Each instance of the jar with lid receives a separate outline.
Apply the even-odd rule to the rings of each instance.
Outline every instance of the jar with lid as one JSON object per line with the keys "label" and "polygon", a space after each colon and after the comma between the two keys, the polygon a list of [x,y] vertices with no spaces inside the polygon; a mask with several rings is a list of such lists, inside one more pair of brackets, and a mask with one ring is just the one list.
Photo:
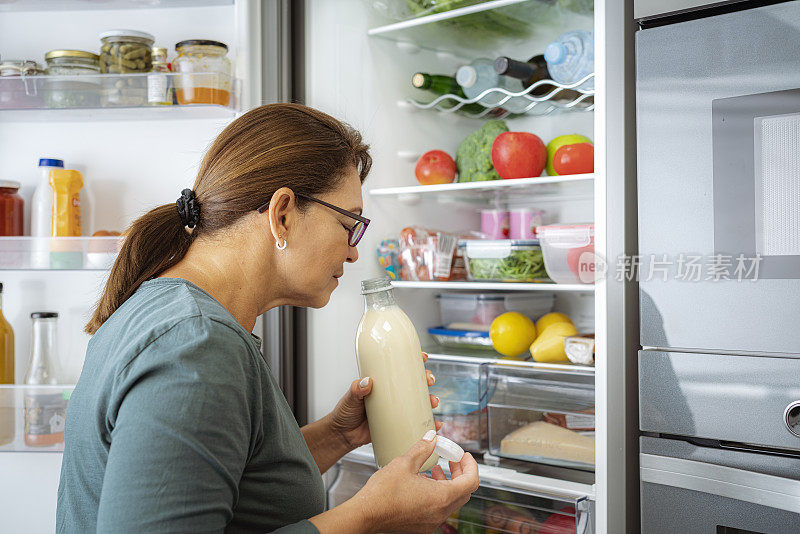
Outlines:
{"label": "jar with lid", "polygon": [[93,53],[79,50],[54,50],[47,53],[45,57],[47,64],[45,72],[48,76],[44,86],[45,100],[48,106],[52,108],[77,108],[98,107],[100,103],[100,82],[99,78],[89,76],[99,74],[99,56]]}
{"label": "jar with lid", "polygon": [[41,79],[37,77],[45,73],[40,65],[34,61],[26,60],[5,60],[0,63],[0,109],[20,109],[37,108],[43,106],[43,99],[41,95]]}
{"label": "jar with lid", "polygon": [[226,56],[228,48],[224,43],[210,40],[186,40],[175,44],[178,55],[172,62],[173,71],[180,74],[175,77],[177,102],[181,104],[213,104],[226,106],[230,103],[232,80],[232,68],[230,60]]}
{"label": "jar with lid", "polygon": [[151,50],[153,59],[151,74],[147,77],[148,97],[147,101],[149,105],[172,105],[174,92],[170,75],[170,68],[167,59],[167,48],[155,47]]}
{"label": "jar with lid", "polygon": [[24,212],[24,200],[18,193],[21,183],[14,181],[10,181],[0,180],[0,236],[23,236]]}
{"label": "jar with lid", "polygon": [[[66,402],[61,392],[56,393],[44,388],[29,388],[25,395],[25,444],[32,447],[49,446],[63,443],[64,433]],[[58,312],[33,312],[31,316],[32,322],[31,355],[29,367],[25,377],[25,384],[33,386],[40,385],[58,385],[59,369],[57,350],[57,326]]]}
{"label": "jar with lid", "polygon": [[104,79],[103,106],[122,106],[131,107],[142,106],[147,103],[147,78],[144,74],[150,72],[152,68],[152,52],[151,48],[154,42],[154,37],[149,33],[132,30],[112,30],[100,34],[101,46],[100,64],[101,72],[107,74],[117,74],[121,76]]}

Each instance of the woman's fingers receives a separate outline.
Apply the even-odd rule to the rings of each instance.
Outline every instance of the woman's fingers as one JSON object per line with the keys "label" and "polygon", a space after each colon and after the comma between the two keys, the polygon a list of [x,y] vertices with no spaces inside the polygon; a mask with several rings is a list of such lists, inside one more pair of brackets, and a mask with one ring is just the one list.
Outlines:
{"label": "woman's fingers", "polygon": [[427,383],[429,387],[434,385],[435,383],[435,377],[431,371],[427,370],[426,369],[426,373]]}
{"label": "woman's fingers", "polygon": [[463,471],[462,467],[460,462],[449,462],[451,477],[454,479],[462,475]]}
{"label": "woman's fingers", "polygon": [[444,423],[439,421],[435,421],[435,428],[437,432],[443,428],[444,424]]}
{"label": "woman's fingers", "polygon": [[432,408],[435,408],[439,406],[440,400],[437,396],[430,394],[429,396]]}
{"label": "woman's fingers", "polygon": [[427,361],[429,357],[427,353],[422,352],[421,355],[422,353],[423,362],[425,362]]}
{"label": "woman's fingers", "polygon": [[446,478],[442,469],[441,466],[437,465],[431,469],[430,474],[431,472],[431,477],[435,480],[446,480]]}

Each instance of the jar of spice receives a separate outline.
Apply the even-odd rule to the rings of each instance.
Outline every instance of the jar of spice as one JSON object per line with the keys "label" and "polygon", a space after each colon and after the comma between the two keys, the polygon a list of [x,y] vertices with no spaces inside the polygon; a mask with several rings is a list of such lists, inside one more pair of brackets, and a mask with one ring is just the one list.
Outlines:
{"label": "jar of spice", "polygon": [[45,72],[49,77],[44,84],[45,100],[48,106],[52,108],[75,108],[100,107],[100,82],[99,78],[86,77],[100,73],[99,56],[90,52],[75,50],[54,50],[47,53],[45,57],[47,64]]}
{"label": "jar of spice", "polygon": [[41,75],[45,72],[38,63],[28,60],[5,60],[0,65],[0,109],[21,109],[42,107],[43,103],[40,88],[41,79],[33,77]]}
{"label": "jar of spice", "polygon": [[147,77],[144,75],[152,70],[152,53],[151,48],[155,38],[148,33],[131,30],[112,30],[100,34],[101,44],[100,67],[102,73],[121,75],[104,79],[103,90],[103,106],[123,106],[132,107],[147,105]]}
{"label": "jar of spice", "polygon": [[170,75],[170,69],[167,60],[167,48],[155,47],[151,50],[153,59],[151,74],[147,77],[148,96],[147,100],[149,105],[172,105],[174,92]]}
{"label": "jar of spice", "polygon": [[178,55],[172,62],[173,71],[180,74],[175,77],[177,102],[181,104],[213,104],[226,106],[230,104],[232,67],[230,61],[226,56],[228,48],[224,43],[210,40],[186,40],[175,44]]}
{"label": "jar of spice", "polygon": [[0,236],[23,236],[24,212],[24,200],[18,193],[21,183],[13,181],[6,181],[0,180]]}

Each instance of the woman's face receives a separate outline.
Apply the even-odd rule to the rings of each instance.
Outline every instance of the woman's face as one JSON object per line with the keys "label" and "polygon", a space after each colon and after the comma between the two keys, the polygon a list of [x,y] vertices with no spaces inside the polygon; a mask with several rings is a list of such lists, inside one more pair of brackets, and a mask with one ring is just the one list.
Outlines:
{"label": "woman's face", "polygon": [[[349,245],[349,229],[355,225],[355,220],[332,209],[314,202],[307,202],[304,212],[297,212],[295,217],[287,218],[286,249],[276,251],[283,279],[287,286],[283,291],[288,291],[293,305],[318,308],[327,304],[333,291],[338,286],[338,278],[343,275],[344,263],[354,263],[358,258],[357,249]],[[363,209],[360,179],[356,169],[351,167],[346,173],[335,190],[315,196],[315,198],[360,215]]]}

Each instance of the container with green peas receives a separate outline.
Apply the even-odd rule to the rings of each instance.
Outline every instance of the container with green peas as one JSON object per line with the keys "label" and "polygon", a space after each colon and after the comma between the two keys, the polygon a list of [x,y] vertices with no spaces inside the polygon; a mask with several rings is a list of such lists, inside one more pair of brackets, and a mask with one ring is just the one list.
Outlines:
{"label": "container with green peas", "polygon": [[141,106],[147,104],[147,79],[144,74],[151,71],[152,65],[152,46],[155,38],[150,34],[143,32],[131,30],[112,30],[100,34],[101,43],[100,68],[103,74],[119,74],[120,76],[107,77],[103,84],[103,104],[109,106]]}

